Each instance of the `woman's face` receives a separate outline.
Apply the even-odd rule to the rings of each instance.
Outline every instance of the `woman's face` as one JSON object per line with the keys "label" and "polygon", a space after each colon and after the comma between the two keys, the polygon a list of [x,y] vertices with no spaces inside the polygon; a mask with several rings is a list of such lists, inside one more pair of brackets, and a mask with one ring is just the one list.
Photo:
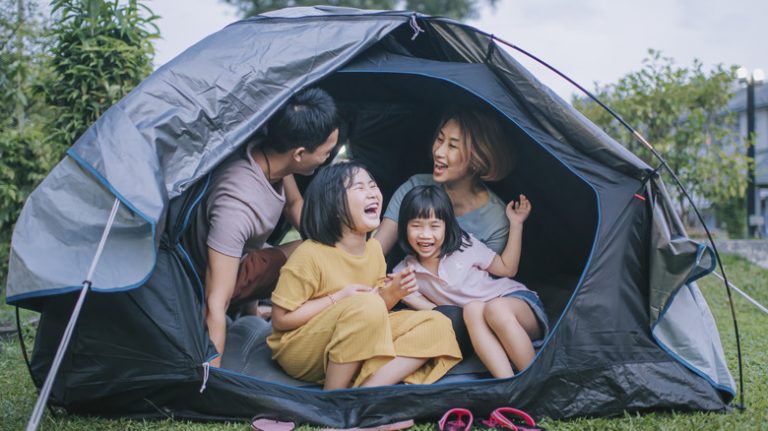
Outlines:
{"label": "woman's face", "polygon": [[445,237],[445,222],[433,216],[426,218],[418,218],[409,220],[407,226],[407,241],[416,254],[419,260],[423,261],[427,259],[439,258]]}
{"label": "woman's face", "polygon": [[359,169],[354,173],[347,191],[347,201],[350,217],[353,225],[350,230],[359,233],[368,233],[376,229],[380,223],[380,217],[383,198],[376,182],[372,179],[367,171],[363,169]]}
{"label": "woman's face", "polygon": [[432,148],[433,162],[433,179],[439,183],[446,183],[456,181],[465,178],[469,172],[469,157],[467,157],[467,145],[459,125],[453,118],[445,123],[438,133]]}

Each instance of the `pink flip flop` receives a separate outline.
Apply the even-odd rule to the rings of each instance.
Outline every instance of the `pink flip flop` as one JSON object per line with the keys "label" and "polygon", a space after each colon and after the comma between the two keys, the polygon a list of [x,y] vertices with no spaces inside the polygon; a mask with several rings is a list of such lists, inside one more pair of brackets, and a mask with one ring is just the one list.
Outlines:
{"label": "pink flip flop", "polygon": [[395,431],[405,429],[414,426],[414,420],[405,420],[398,422],[373,427],[359,428],[349,428],[345,429],[329,428],[324,428],[320,431]]}
{"label": "pink flip flop", "polygon": [[447,411],[439,421],[438,426],[440,431],[469,431],[473,423],[474,419],[472,413],[468,409],[460,408],[454,408]]}
{"label": "pink flip flop", "polygon": [[483,424],[491,428],[504,428],[516,431],[544,431],[545,429],[537,426],[533,418],[524,411],[510,407],[500,407],[493,411],[488,420],[482,420]]}
{"label": "pink flip flop", "polygon": [[292,422],[283,422],[273,419],[266,418],[260,417],[254,417],[251,422],[251,430],[256,431],[291,431],[295,428],[295,424]]}

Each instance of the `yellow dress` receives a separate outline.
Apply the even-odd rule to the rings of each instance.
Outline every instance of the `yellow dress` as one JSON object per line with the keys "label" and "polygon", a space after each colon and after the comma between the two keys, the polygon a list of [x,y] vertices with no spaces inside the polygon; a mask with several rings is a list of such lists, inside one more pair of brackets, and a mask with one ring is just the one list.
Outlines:
{"label": "yellow dress", "polygon": [[[349,296],[333,303],[300,327],[289,331],[274,330],[267,342],[273,353],[273,358],[292,377],[306,381],[323,383],[328,362],[341,363],[363,361],[361,369],[352,386],[359,386],[368,377],[396,356],[431,358],[423,366],[405,379],[407,383],[428,384],[436,381],[461,360],[461,354],[449,319],[440,313],[433,311],[401,311],[389,313],[380,295],[374,291]],[[369,239],[361,256],[352,255],[337,247],[328,246],[312,241],[306,241],[297,248],[282,268],[278,283],[272,295],[272,303],[292,312],[307,301],[334,293],[351,284],[374,286],[380,283],[386,273],[386,265],[381,247],[377,240]]]}

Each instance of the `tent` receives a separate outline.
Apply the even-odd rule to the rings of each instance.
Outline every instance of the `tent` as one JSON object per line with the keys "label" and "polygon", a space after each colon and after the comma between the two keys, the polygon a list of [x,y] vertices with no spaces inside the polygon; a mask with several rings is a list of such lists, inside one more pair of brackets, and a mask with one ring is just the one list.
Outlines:
{"label": "tent", "polygon": [[[121,203],[91,283],[93,293],[86,300],[53,389],[51,403],[81,414],[124,417],[178,417],[192,419],[244,419],[258,414],[335,427],[370,426],[414,417],[428,420],[457,405],[487,414],[492,408],[510,404],[536,415],[555,418],[621,414],[623,411],[675,410],[725,410],[736,392],[709,308],[694,282],[713,268],[715,260],[707,247],[688,238],[655,171],[604,133],[538,81],[500,47],[492,36],[460,23],[410,12],[354,10],[328,7],[286,9],[237,22],[202,40],[156,71],[109,110],[68,151],[67,155],[28,199],[13,233],[7,302],[42,312],[30,368],[38,388],[52,363],[52,358],[95,252],[114,199]],[[458,372],[437,383],[324,392],[282,376],[274,364],[248,362],[264,348],[260,342],[268,330],[251,319],[237,319],[231,327],[225,369],[208,368],[207,362],[215,354],[202,318],[202,275],[196,272],[181,240],[189,225],[189,215],[206,191],[210,170],[242,146],[294,92],[317,84],[332,93],[344,113],[344,140],[352,157],[369,164],[387,196],[410,174],[430,171],[429,144],[436,113],[447,103],[478,105],[494,111],[504,120],[519,161],[516,171],[491,187],[505,200],[523,191],[536,205],[527,223],[519,279],[541,294],[553,327],[533,363],[511,379],[493,379],[473,368]],[[229,346],[240,346],[240,357]]]}

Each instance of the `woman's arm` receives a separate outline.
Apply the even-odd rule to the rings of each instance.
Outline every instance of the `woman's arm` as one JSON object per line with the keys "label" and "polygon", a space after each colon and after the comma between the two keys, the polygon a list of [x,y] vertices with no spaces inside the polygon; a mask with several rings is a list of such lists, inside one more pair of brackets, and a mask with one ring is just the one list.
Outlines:
{"label": "woman's arm", "polygon": [[273,328],[282,331],[289,331],[301,327],[311,319],[327,308],[335,304],[342,299],[355,294],[372,291],[371,287],[360,285],[350,285],[343,289],[332,294],[322,297],[310,300],[306,302],[294,310],[290,311],[273,303],[272,320]]}
{"label": "woman's arm", "polygon": [[387,255],[397,241],[398,227],[397,223],[391,219],[387,218],[383,218],[382,222],[380,223],[379,227],[374,236],[378,240],[381,245],[384,255]]}
{"label": "woman's arm", "polygon": [[509,236],[504,250],[501,255],[496,255],[487,269],[488,272],[494,275],[502,277],[513,277],[517,274],[521,252],[523,225],[531,210],[531,205],[525,196],[521,194],[518,202],[512,201],[506,206],[506,213],[510,223]]}

